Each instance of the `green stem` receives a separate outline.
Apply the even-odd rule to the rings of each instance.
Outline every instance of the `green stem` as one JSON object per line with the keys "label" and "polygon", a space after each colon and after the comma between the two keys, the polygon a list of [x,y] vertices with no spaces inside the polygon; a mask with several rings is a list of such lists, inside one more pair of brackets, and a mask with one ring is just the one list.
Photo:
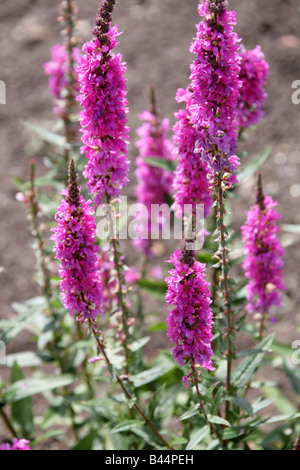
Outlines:
{"label": "green stem", "polygon": [[[114,236],[113,229],[114,225],[113,221],[112,216],[109,209],[109,214],[108,214],[110,226],[109,233],[111,233],[110,243],[112,247],[115,269],[116,269],[118,285],[118,293],[117,291],[118,304],[121,311],[122,317],[123,331],[125,335],[125,339],[123,343],[125,359],[125,370],[126,374],[129,374],[129,359],[130,353],[128,345],[129,334],[128,321],[129,317],[129,313],[123,291],[123,287],[125,283],[124,279],[123,266],[121,261],[121,257],[118,240]],[[106,200],[109,205],[112,203],[111,197],[106,194]]]}
{"label": "green stem", "polygon": [[[227,242],[227,236],[226,227],[224,221],[224,216],[226,213],[224,202],[224,192],[222,178],[222,174],[219,174],[217,178],[217,199],[218,203],[217,226],[219,233],[219,252],[221,259],[220,261],[222,272],[220,279],[221,283],[224,306],[224,315],[227,321],[227,328],[226,337],[227,349],[226,353],[227,361],[226,388],[229,392],[231,388],[232,358],[233,360],[234,349],[231,336],[234,328],[232,312],[230,304],[229,273],[229,264]],[[229,418],[230,402],[226,402],[226,417]]]}
{"label": "green stem", "polygon": [[40,261],[40,266],[42,274],[43,280],[43,292],[47,301],[49,312],[52,316],[54,314],[54,310],[52,304],[52,297],[53,295],[51,283],[51,276],[49,270],[47,266],[47,261],[45,252],[45,248],[43,236],[40,229],[38,218],[39,211],[39,207],[36,194],[35,181],[35,162],[31,160],[30,165],[30,211],[32,219],[32,234],[35,239],[37,243],[38,249],[38,257]]}
{"label": "green stem", "polygon": [[[65,91],[64,103],[63,107],[62,118],[64,126],[64,134],[66,143],[72,145],[74,138],[74,133],[71,116],[75,108],[76,103],[75,78],[74,74],[75,66],[73,55],[73,49],[76,44],[76,40],[74,36],[74,32],[76,21],[75,7],[72,0],[67,0],[63,4],[61,14],[64,27],[64,32],[66,39],[65,43],[67,54],[67,69],[66,74],[67,84],[64,91]],[[67,166],[70,159],[70,148],[64,148],[64,165]]]}
{"label": "green stem", "polygon": [[7,428],[10,432],[14,438],[18,438],[17,433],[12,423],[7,415],[4,410],[3,407],[0,407],[0,415],[2,418]]}
{"label": "green stem", "polygon": [[[145,422],[145,423],[155,434],[163,444],[166,447],[170,450],[174,450],[172,446],[167,442],[154,425],[151,421],[145,414],[137,403],[134,403],[133,408],[135,409]],[[112,370],[113,366],[108,357],[105,349],[104,342],[100,340],[98,330],[97,332],[97,327],[90,319],[90,326],[95,339],[97,343],[99,353],[103,355],[104,359],[112,377],[113,377]],[[132,396],[126,387],[122,378],[115,372],[114,376],[117,382],[120,386],[124,394],[128,400],[132,400]]]}

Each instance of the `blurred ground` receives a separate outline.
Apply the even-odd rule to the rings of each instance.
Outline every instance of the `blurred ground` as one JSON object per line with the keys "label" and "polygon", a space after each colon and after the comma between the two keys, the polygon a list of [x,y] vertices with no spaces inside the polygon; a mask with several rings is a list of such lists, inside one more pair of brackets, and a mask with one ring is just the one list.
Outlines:
{"label": "blurred ground", "polygon": [[[49,48],[61,40],[57,21],[58,1],[36,0],[1,0],[0,11],[1,44],[0,53],[0,77],[7,85],[7,105],[0,105],[1,170],[0,175],[0,265],[4,270],[0,275],[0,317],[12,314],[11,301],[25,300],[38,292],[32,280],[34,259],[31,249],[25,210],[15,199],[16,190],[10,180],[10,175],[26,176],[28,172],[26,149],[30,138],[19,123],[24,118],[40,123],[54,119],[51,111],[53,106],[47,87],[47,79],[43,74],[42,64],[49,59]],[[278,200],[283,224],[300,223],[299,203],[300,199],[300,107],[292,104],[292,82],[300,79],[300,13],[298,0],[229,0],[230,8],[237,11],[238,25],[236,30],[248,49],[260,44],[270,65],[266,118],[257,128],[248,133],[248,143],[242,147],[250,151],[248,158],[268,145],[272,145],[272,153],[263,169],[265,192]],[[178,109],[174,97],[178,87],[186,87],[188,83],[189,66],[194,57],[187,51],[195,33],[195,23],[199,21],[197,9],[198,0],[119,0],[114,16],[114,21],[124,33],[120,38],[120,48],[128,67],[128,95],[130,107],[129,122],[132,131],[131,136],[135,139],[134,129],[139,125],[137,116],[147,105],[147,85],[152,81],[156,86],[161,114],[174,121],[173,114]],[[270,331],[276,331],[278,340],[290,343],[300,338],[300,291],[299,287],[300,237],[281,232],[282,240],[294,240],[293,244],[286,249],[285,257],[287,293],[283,308],[277,311],[278,325],[270,325]],[[78,0],[81,19],[79,30],[83,40],[89,39],[92,22],[98,8],[98,0]],[[254,179],[243,186],[234,213],[237,230],[245,218],[244,212],[254,200]],[[131,144],[130,155],[132,162],[136,155],[135,147]],[[135,260],[135,253],[128,251],[129,261]],[[132,195],[134,181],[127,190],[127,195]],[[19,350],[26,349],[26,345],[20,343]]]}

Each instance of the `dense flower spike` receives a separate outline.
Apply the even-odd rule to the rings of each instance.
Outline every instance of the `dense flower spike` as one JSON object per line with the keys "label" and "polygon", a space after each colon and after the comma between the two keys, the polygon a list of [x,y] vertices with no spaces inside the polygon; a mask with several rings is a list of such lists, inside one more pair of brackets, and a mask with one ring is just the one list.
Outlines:
{"label": "dense flower spike", "polygon": [[261,180],[259,180],[259,187],[257,197],[256,205],[252,206],[247,213],[247,219],[245,225],[241,227],[243,241],[245,242],[244,249],[246,256],[243,265],[246,276],[249,280],[249,284],[246,286],[248,303],[247,306],[248,313],[256,313],[267,314],[273,305],[281,306],[281,292],[285,290],[285,286],[283,282],[283,247],[276,237],[279,229],[276,223],[282,216],[273,209],[278,205],[271,197],[264,196],[261,187]]}
{"label": "dense flower spike", "polygon": [[269,66],[265,59],[263,52],[259,46],[252,50],[247,50],[241,45],[240,57],[242,58],[241,65],[240,78],[242,81],[242,85],[238,102],[238,113],[239,127],[243,129],[248,128],[256,124],[264,117],[263,107],[267,97],[267,94],[265,89],[266,83],[266,78],[269,70]]}
{"label": "dense flower spike", "polygon": [[208,215],[212,202],[212,198],[208,178],[208,168],[206,163],[199,158],[199,154],[194,151],[197,138],[197,133],[190,121],[190,109],[192,92],[189,88],[186,90],[182,89],[178,89],[176,97],[177,102],[186,104],[185,108],[178,111],[175,115],[177,121],[174,127],[174,141],[176,150],[178,157],[178,166],[175,175],[173,186],[175,192],[174,197],[175,201],[173,207],[178,218],[184,213],[184,206],[190,204],[194,206],[203,204],[205,217]]}
{"label": "dense flower spike", "polygon": [[[213,175],[222,171],[232,173],[237,167],[239,158],[234,155],[237,149],[238,126],[237,115],[237,102],[241,83],[239,79],[240,65],[240,58],[238,54],[239,42],[237,35],[233,31],[233,27],[236,23],[236,12],[228,12],[224,4],[224,0],[207,0],[198,7],[199,15],[205,18],[197,26],[197,37],[189,50],[197,56],[191,67],[191,86],[193,90],[192,100],[190,108],[191,116],[191,121],[197,132],[197,150],[201,155],[202,159],[209,164]],[[231,183],[237,182],[233,177]]]}
{"label": "dense flower spike", "polygon": [[[67,76],[68,64],[68,57],[67,53],[66,46],[61,44],[55,44],[51,49],[51,61],[44,63],[44,70],[45,74],[49,76],[49,87],[51,94],[55,99],[60,100],[64,98],[62,94],[63,90],[68,86]],[[80,54],[80,49],[74,46],[73,51],[73,61],[77,64]],[[76,89],[78,89],[77,76],[75,73]]]}
{"label": "dense flower spike", "polygon": [[[193,374],[197,365],[209,370],[214,370],[211,358],[213,354],[211,346],[212,333],[211,330],[213,322],[212,315],[210,293],[208,288],[209,284],[205,279],[205,265],[195,260],[194,252],[185,250],[178,249],[171,257],[170,261],[175,265],[175,269],[169,271],[170,276],[166,278],[168,289],[166,296],[167,305],[174,305],[175,307],[172,311],[168,311],[167,324],[167,334],[172,343],[177,344],[172,350],[175,359],[180,365],[189,364]],[[188,384],[188,377],[184,377],[184,381]]]}
{"label": "dense flower spike", "polygon": [[30,441],[23,439],[18,440],[17,438],[14,438],[12,444],[6,443],[0,444],[0,450],[13,450],[24,451],[31,450],[29,446]]}
{"label": "dense flower spike", "polygon": [[161,220],[151,217],[151,209],[154,204],[161,205],[166,203],[166,196],[172,193],[172,189],[173,175],[170,171],[155,167],[149,164],[145,158],[157,158],[169,160],[173,160],[172,150],[173,146],[172,141],[168,139],[167,135],[169,130],[169,120],[165,119],[161,120],[158,116],[154,101],[151,112],[145,111],[139,116],[144,122],[141,127],[136,130],[140,138],[136,143],[136,147],[140,150],[136,162],[137,169],[135,173],[138,182],[135,192],[138,203],[143,205],[146,210],[140,217],[140,238],[134,241],[134,246],[143,251],[146,256],[151,255],[151,229],[159,230]]}
{"label": "dense flower spike", "polygon": [[77,69],[80,85],[80,93],[77,99],[83,107],[80,116],[83,146],[81,150],[85,153],[88,160],[84,174],[87,179],[87,186],[90,194],[95,196],[95,204],[99,206],[103,195],[110,197],[118,197],[122,189],[128,182],[128,176],[129,164],[127,156],[127,143],[129,130],[126,116],[128,103],[126,97],[126,82],[124,76],[126,70],[121,54],[115,55],[112,51],[117,43],[115,38],[119,35],[117,26],[111,27],[111,15],[115,1],[105,0],[101,3],[93,32],[95,37],[83,46],[84,55],[80,57]]}
{"label": "dense flower spike", "polygon": [[62,298],[65,308],[69,310],[72,317],[76,313],[78,322],[87,319],[95,319],[97,315],[101,313],[102,293],[102,288],[97,268],[98,264],[97,253],[98,249],[95,245],[96,231],[96,226],[94,216],[94,210],[91,206],[91,201],[85,202],[83,196],[81,196],[77,181],[76,166],[72,159],[69,166],[69,187],[61,193],[66,197],[61,203],[56,214],[56,218],[58,225],[52,229],[53,234],[51,238],[55,243],[54,249],[57,258],[61,260],[61,264],[59,270],[59,274],[62,280],[60,286],[62,294]]}

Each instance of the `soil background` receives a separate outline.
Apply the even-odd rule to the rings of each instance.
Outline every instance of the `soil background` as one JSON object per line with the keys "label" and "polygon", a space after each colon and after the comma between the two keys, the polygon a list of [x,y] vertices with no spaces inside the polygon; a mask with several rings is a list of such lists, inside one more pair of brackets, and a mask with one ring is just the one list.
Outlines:
{"label": "soil background", "polygon": [[[17,191],[10,179],[11,175],[28,176],[28,148],[31,137],[21,124],[21,120],[29,120],[41,124],[53,120],[53,103],[48,91],[47,80],[43,73],[43,63],[50,59],[49,48],[61,40],[57,19],[59,2],[46,0],[0,0],[0,79],[6,83],[6,105],[0,105],[0,152],[1,158],[0,185],[0,267],[4,269],[0,274],[0,317],[7,317],[13,314],[11,302],[25,300],[39,293],[33,281],[34,256],[31,249],[25,207],[14,198]],[[262,168],[266,193],[278,200],[283,224],[300,224],[300,107],[292,103],[292,83],[300,78],[300,0],[229,0],[230,9],[236,10],[238,22],[236,30],[246,48],[253,48],[260,43],[270,67],[268,82],[268,98],[265,109],[265,119],[254,129],[247,133],[247,143],[242,147],[250,152],[246,161],[268,145],[272,145],[272,154]],[[166,117],[174,124],[174,112],[179,108],[174,98],[178,87],[188,86],[189,66],[194,57],[189,52],[189,46],[195,35],[195,24],[200,20],[197,11],[198,0],[119,0],[114,15],[114,21],[124,33],[120,38],[119,50],[127,63],[128,95],[130,108],[129,123],[131,130],[131,141],[130,152],[132,181],[125,193],[132,197],[134,188],[134,162],[137,152],[133,144],[136,139],[135,130],[140,124],[137,115],[149,105],[147,87],[150,82],[155,83],[161,116]],[[300,291],[299,287],[300,235],[292,235],[282,231],[280,236],[283,242],[293,241],[285,250],[285,267],[287,291],[282,308],[276,311],[277,324],[269,326],[270,331],[275,331],[277,340],[290,344],[300,338]],[[83,41],[90,39],[93,20],[98,8],[98,0],[77,0],[80,9],[78,31]],[[239,192],[240,199],[236,203],[234,212],[236,229],[244,222],[246,209],[254,202],[255,182],[253,177]],[[27,338],[8,348],[8,352],[27,350]],[[136,254],[128,244],[126,252],[129,262],[134,262]],[[166,306],[159,304],[164,314]],[[37,160],[44,156],[36,155]],[[285,387],[283,378],[281,385]]]}

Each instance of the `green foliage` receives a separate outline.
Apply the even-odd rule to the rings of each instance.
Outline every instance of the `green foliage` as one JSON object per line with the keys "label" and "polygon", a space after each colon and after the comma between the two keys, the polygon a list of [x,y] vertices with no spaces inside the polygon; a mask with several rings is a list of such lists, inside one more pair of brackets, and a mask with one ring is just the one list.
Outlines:
{"label": "green foliage", "polygon": [[[152,449],[199,450],[277,450],[291,449],[299,429],[300,409],[300,368],[291,363],[291,347],[275,340],[272,334],[258,341],[258,333],[253,321],[244,313],[246,280],[238,273],[242,261],[240,233],[233,233],[234,220],[231,205],[238,196],[233,190],[229,191],[230,200],[225,201],[227,212],[224,216],[226,241],[222,240],[222,250],[226,245],[240,253],[230,261],[235,270],[235,279],[229,281],[232,297],[230,306],[234,321],[233,331],[229,331],[225,320],[222,293],[224,280],[220,279],[220,258],[215,260],[216,242],[219,238],[214,215],[208,221],[209,235],[197,256],[198,261],[207,265],[208,277],[213,278],[214,300],[214,336],[213,340],[215,373],[202,370],[198,386],[183,387],[182,378],[188,371],[187,367],[181,368],[174,360],[166,333],[166,282],[148,279],[148,265],[142,260],[141,276],[133,287],[123,286],[122,293],[118,292],[118,304],[104,317],[99,319],[99,328],[104,335],[96,342],[88,325],[81,325],[65,311],[61,303],[59,289],[59,278],[49,238],[61,192],[66,184],[66,160],[71,152],[81,172],[86,158],[80,155],[77,140],[68,143],[64,136],[62,121],[50,131],[26,121],[23,126],[40,140],[47,155],[43,159],[45,174],[30,181],[13,175],[12,179],[17,189],[30,197],[35,196],[38,209],[32,233],[37,261],[35,280],[42,294],[22,303],[13,302],[14,317],[0,319],[0,338],[7,346],[25,332],[31,347],[27,351],[8,353],[5,365],[12,370],[10,384],[0,380],[0,417],[6,426],[9,437],[13,435],[30,439],[33,447],[54,439],[67,449],[78,450]],[[257,173],[271,153],[271,147],[267,147],[238,171],[239,186]],[[288,399],[278,384],[264,379],[264,372],[270,369],[283,376],[290,386],[293,397]],[[147,164],[172,172],[176,171],[177,163],[157,157],[146,158]],[[228,336],[234,344],[230,377],[226,376],[229,361],[227,347]],[[236,351],[236,340],[240,332],[247,335],[250,344]],[[285,225],[282,230],[295,234],[300,234],[299,225]],[[138,316],[125,328],[124,313]],[[146,315],[143,308],[153,301],[155,313]],[[35,410],[35,398],[42,399],[43,411]],[[91,364],[88,359],[96,356],[100,359]],[[165,200],[171,205],[173,201],[170,193]],[[110,280],[116,280],[116,273],[110,273]],[[32,218],[32,207],[29,203],[28,211]],[[86,197],[86,189],[83,183],[83,192]],[[124,353],[124,341],[128,349]]]}

